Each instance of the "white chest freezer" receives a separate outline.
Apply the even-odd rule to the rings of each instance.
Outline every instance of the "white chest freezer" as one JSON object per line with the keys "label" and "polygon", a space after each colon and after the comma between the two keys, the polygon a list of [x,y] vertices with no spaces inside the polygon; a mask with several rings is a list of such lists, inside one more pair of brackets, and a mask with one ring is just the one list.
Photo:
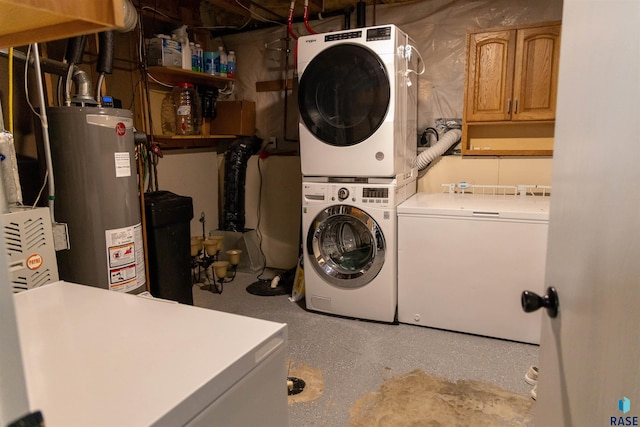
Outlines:
{"label": "white chest freezer", "polygon": [[288,425],[286,370],[286,325],[237,315],[62,282],[58,282],[14,295],[30,408],[42,411],[46,427],[103,426],[270,426],[279,427]]}
{"label": "white chest freezer", "polygon": [[530,343],[539,344],[540,336],[541,311],[526,314],[522,309],[520,301],[522,290],[529,290],[543,295],[546,288],[544,281],[549,205],[549,196],[490,195],[437,193],[418,193],[397,207],[398,223],[398,318],[399,322]]}

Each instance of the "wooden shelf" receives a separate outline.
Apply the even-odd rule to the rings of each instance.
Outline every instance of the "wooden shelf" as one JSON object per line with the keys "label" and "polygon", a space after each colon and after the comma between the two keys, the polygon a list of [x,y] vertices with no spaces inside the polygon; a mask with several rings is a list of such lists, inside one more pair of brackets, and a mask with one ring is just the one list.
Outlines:
{"label": "wooden shelf", "polygon": [[176,136],[154,136],[154,140],[159,144],[160,148],[164,150],[193,148],[200,148],[215,147],[220,140],[227,140],[236,139],[237,135],[178,135]]}
{"label": "wooden shelf", "polygon": [[147,68],[148,73],[160,82],[174,85],[178,83],[187,82],[201,86],[223,88],[228,84],[234,82],[236,79],[207,74],[179,68],[175,67],[159,66],[151,66]]}
{"label": "wooden shelf", "polygon": [[43,42],[99,32],[124,27],[124,9],[123,0],[82,1],[78,2],[51,0],[0,0],[0,48],[22,46],[36,42]]}
{"label": "wooden shelf", "polygon": [[537,121],[499,122],[471,122],[463,123],[462,151],[464,156],[552,156],[553,152],[555,121]]}

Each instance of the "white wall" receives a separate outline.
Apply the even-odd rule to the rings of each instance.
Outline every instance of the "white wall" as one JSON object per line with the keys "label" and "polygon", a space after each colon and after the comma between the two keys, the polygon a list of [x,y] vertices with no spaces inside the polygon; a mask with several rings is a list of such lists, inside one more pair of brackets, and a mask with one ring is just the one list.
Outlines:
{"label": "white wall", "polygon": [[[257,229],[262,237],[262,250],[266,258],[266,265],[271,268],[286,269],[293,268],[297,264],[300,240],[302,177],[300,169],[300,158],[296,156],[286,156],[276,155],[261,159],[256,154],[248,160],[246,175],[245,198],[245,229]],[[220,170],[220,183],[221,191],[220,206],[224,206],[224,155],[220,155],[218,163]]]}
{"label": "white wall", "polygon": [[552,159],[547,157],[511,158],[489,157],[473,158],[457,156],[445,156],[435,161],[424,171],[424,175],[418,181],[418,192],[442,192],[442,184],[465,182],[478,185],[505,185],[509,186],[524,185],[538,185],[551,186],[551,179]]}
{"label": "white wall", "polygon": [[205,215],[206,225],[205,232],[217,227],[218,221],[218,174],[217,153],[212,150],[166,150],[158,165],[158,182],[159,190],[166,190],[182,196],[192,197],[193,203],[194,217],[190,223],[191,235],[202,235],[202,225],[199,221],[202,211]]}
{"label": "white wall", "polygon": [[[265,254],[267,261],[267,266],[290,269],[297,264],[301,225],[301,212],[302,176],[300,170],[300,158],[296,156],[273,156],[259,160],[257,156],[252,156],[249,162],[247,172],[246,207],[246,226],[254,229],[258,224],[258,195],[261,179],[262,181],[262,195],[260,199],[260,229],[263,239],[263,247],[268,249]],[[258,160],[260,164],[260,172],[258,168]]]}

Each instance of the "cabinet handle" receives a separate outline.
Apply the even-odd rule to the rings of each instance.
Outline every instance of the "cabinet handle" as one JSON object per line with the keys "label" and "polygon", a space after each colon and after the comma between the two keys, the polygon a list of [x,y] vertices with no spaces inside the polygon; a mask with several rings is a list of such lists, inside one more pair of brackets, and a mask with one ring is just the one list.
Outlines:
{"label": "cabinet handle", "polygon": [[507,114],[510,114],[511,113],[510,109],[511,111],[511,100],[509,97],[507,105]]}
{"label": "cabinet handle", "polygon": [[517,114],[518,112],[518,101],[519,100],[515,99],[514,104],[514,114]]}

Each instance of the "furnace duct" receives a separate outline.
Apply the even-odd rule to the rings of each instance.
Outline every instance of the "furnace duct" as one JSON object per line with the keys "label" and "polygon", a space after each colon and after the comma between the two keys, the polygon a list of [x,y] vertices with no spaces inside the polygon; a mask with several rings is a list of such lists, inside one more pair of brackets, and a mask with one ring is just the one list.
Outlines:
{"label": "furnace duct", "polygon": [[221,230],[225,231],[244,232],[245,220],[245,190],[247,165],[249,158],[260,150],[262,140],[254,136],[253,137],[240,139],[236,140],[225,154],[224,191],[224,197],[223,216]]}

